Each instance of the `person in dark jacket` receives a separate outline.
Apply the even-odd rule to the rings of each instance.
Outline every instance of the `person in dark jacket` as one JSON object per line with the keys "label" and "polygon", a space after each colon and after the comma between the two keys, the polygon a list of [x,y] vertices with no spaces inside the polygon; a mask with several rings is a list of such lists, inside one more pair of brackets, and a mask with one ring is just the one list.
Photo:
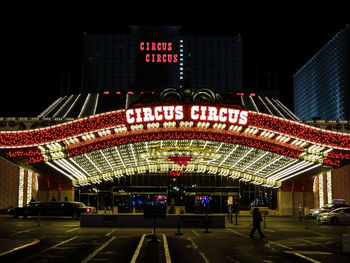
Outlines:
{"label": "person in dark jacket", "polygon": [[253,226],[250,233],[250,238],[253,238],[253,236],[256,230],[258,230],[258,234],[259,233],[261,238],[264,238],[264,236],[262,232],[261,231],[260,222],[261,224],[262,218],[261,213],[260,213],[258,208],[254,208],[253,213]]}

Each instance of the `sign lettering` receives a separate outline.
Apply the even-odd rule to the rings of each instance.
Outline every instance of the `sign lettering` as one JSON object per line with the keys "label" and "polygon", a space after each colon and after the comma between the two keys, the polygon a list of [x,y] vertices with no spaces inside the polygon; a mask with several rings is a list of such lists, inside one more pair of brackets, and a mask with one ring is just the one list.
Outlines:
{"label": "sign lettering", "polygon": [[[146,63],[177,63],[178,61],[178,54],[170,53],[173,49],[173,43],[171,42],[140,42],[139,50],[143,52],[145,52],[145,59]],[[151,52],[154,51],[155,53]]]}
{"label": "sign lettering", "polygon": [[174,121],[179,121],[187,119],[190,121],[195,121],[212,122],[245,125],[248,123],[248,111],[243,110],[224,107],[209,106],[195,105],[186,106],[182,105],[177,105],[173,106],[163,106],[147,107],[131,109],[126,110],[126,120],[128,124],[135,124],[151,122]]}

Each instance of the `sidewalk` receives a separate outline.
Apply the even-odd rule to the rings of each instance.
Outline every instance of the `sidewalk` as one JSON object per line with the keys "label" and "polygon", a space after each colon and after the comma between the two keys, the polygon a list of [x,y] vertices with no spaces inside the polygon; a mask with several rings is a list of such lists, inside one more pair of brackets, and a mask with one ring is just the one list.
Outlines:
{"label": "sidewalk", "polygon": [[0,239],[0,261],[4,258],[8,256],[19,252],[32,247],[37,246],[40,242],[40,240],[36,239],[8,239],[2,238],[4,239]]}

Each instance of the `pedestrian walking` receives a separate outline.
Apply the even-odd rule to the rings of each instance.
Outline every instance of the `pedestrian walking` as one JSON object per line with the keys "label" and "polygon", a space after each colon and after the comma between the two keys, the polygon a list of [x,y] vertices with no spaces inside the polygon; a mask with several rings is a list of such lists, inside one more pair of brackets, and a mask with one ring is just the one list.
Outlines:
{"label": "pedestrian walking", "polygon": [[258,230],[258,234],[259,233],[261,238],[264,238],[264,236],[261,230],[260,224],[263,220],[258,208],[254,208],[253,213],[253,225],[250,234],[250,238],[253,238],[253,236],[256,230]]}

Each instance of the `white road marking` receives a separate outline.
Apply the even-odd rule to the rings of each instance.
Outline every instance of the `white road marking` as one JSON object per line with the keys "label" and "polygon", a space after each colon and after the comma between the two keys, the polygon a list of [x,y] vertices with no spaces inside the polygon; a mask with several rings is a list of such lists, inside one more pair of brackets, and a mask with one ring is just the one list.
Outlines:
{"label": "white road marking", "polygon": [[117,230],[118,229],[113,229],[113,230],[105,234],[106,237],[110,236],[111,234]]}
{"label": "white road marking", "polygon": [[17,247],[10,250],[6,251],[0,253],[0,259],[3,255],[4,256],[8,254],[11,254],[12,252],[27,248],[33,246],[34,246],[40,243],[40,240],[36,240],[38,239],[35,240],[30,243],[26,244],[22,246]]}
{"label": "white road marking", "polygon": [[308,257],[301,254],[297,252],[293,251],[285,251],[286,253],[293,254],[303,259],[305,259],[310,262],[315,263],[321,263],[321,262]]}
{"label": "white road marking", "polygon": [[165,234],[162,234],[163,238],[164,248],[165,253],[166,263],[171,263],[171,258],[170,256],[169,249],[166,236]]}
{"label": "white road marking", "polygon": [[193,249],[197,249],[198,247],[195,243],[193,239],[191,237],[187,237],[187,238],[191,244]]}
{"label": "white road marking", "polygon": [[79,227],[72,229],[66,231],[66,233],[72,232],[81,228]]}
{"label": "white road marking", "polygon": [[82,259],[81,263],[85,263],[89,261],[94,257],[102,250],[107,246],[115,239],[117,238],[115,237],[111,237],[108,241],[103,244],[92,253],[83,260]]}
{"label": "white road marking", "polygon": [[191,229],[194,234],[198,237],[200,237],[200,235],[196,230],[192,229]]}
{"label": "white road marking", "polygon": [[320,243],[314,242],[301,238],[297,238],[297,239],[302,241],[313,245],[317,245],[322,246],[322,244]]}
{"label": "white road marking", "polygon": [[27,260],[31,259],[32,258],[40,255],[46,252],[59,246],[69,242],[77,238],[79,236],[75,236],[73,237],[58,243],[57,244],[52,246],[37,253],[27,258]]}
{"label": "white road marking", "polygon": [[240,263],[238,260],[234,259],[230,256],[226,256],[229,261],[232,262],[236,263]]}
{"label": "white road marking", "polygon": [[35,228],[31,229],[25,230],[17,232],[16,232],[10,235],[10,236],[14,236],[19,234],[28,232],[33,231],[38,229],[40,228]]}
{"label": "white road marking", "polygon": [[131,263],[135,263],[139,254],[143,243],[145,238],[146,234],[143,234],[139,243],[136,249],[131,261],[129,262]]}
{"label": "white road marking", "polygon": [[244,237],[248,238],[250,237],[239,232],[229,228],[226,229],[226,230],[234,233]]}
{"label": "white road marking", "polygon": [[206,263],[210,263],[209,259],[206,257],[205,253],[200,250],[198,246],[191,237],[187,237],[187,239],[191,242],[192,248],[198,251],[198,252],[205,262]]}
{"label": "white road marking", "polygon": [[202,257],[204,259],[205,263],[210,263],[209,259],[206,257],[205,253],[204,253],[200,251],[199,252],[199,253]]}
{"label": "white road marking", "polygon": [[293,248],[287,246],[277,242],[269,240],[265,240],[269,242],[266,244],[265,243],[265,247],[270,247],[270,244],[274,244],[284,248],[286,249],[293,250]]}
{"label": "white road marking", "polygon": [[300,251],[294,251],[296,252],[304,254],[315,255],[332,255],[334,254],[330,252],[318,251],[304,251],[298,250]]}

